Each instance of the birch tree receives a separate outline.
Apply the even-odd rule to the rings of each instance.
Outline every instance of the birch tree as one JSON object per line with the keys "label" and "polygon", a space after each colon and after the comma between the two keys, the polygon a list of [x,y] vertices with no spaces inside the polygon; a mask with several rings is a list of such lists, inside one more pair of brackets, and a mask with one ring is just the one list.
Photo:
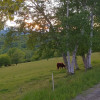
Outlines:
{"label": "birch tree", "polygon": [[[92,68],[91,61],[91,56],[93,45],[92,41],[94,37],[93,34],[94,36],[94,15],[96,18],[96,13],[94,12],[98,9],[98,5],[100,1],[98,0],[91,0],[93,1],[89,0],[91,1],[84,0],[86,1],[83,0],[82,3],[84,10],[88,12],[89,14],[89,18],[88,16],[90,23],[89,21],[90,27],[91,28],[87,27],[90,29],[90,38],[89,36],[90,40],[90,46],[88,48],[88,52],[86,56],[84,55],[82,56],[84,64],[86,69],[88,69]],[[88,40],[88,42],[89,42],[89,41]]]}
{"label": "birch tree", "polygon": [[[52,5],[54,4],[53,2],[49,0],[45,1],[37,0],[20,0],[12,1],[8,0],[11,1],[6,4],[12,3],[8,7],[8,12],[7,14],[9,19],[13,19],[15,12],[17,12],[17,17],[22,17],[18,20],[15,21],[19,24],[20,24],[19,29],[15,29],[18,31],[26,33],[32,33],[28,35],[29,37],[29,44],[32,48],[38,46],[38,51],[39,49],[40,56],[42,56],[42,53],[45,52],[47,53],[47,57],[53,56],[55,52],[63,56],[64,62],[66,66],[68,73],[73,74],[74,74],[74,65],[76,66],[75,68],[77,68],[76,57],[76,53],[82,56],[83,60],[86,70],[89,68],[91,68],[91,52],[93,45],[92,40],[94,37],[93,38],[94,28],[94,20],[95,16],[97,18],[95,11],[95,9],[98,9],[99,5],[97,8],[97,6],[99,2],[98,0],[94,1],[95,0],[90,1],[86,0],[60,0],[56,1],[56,6]],[[8,6],[5,6],[6,2],[7,1],[3,0],[1,7],[6,7]],[[15,8],[14,9],[9,9],[12,7],[13,8],[15,5]],[[70,59],[70,55],[72,55],[72,60]],[[19,3],[20,7],[16,8]],[[30,18],[31,22],[28,22]],[[0,11],[3,11],[4,13],[4,9]]]}

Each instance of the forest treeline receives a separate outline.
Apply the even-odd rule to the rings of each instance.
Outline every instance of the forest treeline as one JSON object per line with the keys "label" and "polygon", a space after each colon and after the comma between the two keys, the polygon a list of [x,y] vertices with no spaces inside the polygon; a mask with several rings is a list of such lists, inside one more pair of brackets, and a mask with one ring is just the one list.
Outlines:
{"label": "forest treeline", "polygon": [[[6,40],[6,34],[0,34],[0,67],[5,66],[10,66],[11,64],[15,64],[17,65],[18,63],[22,63],[34,61],[42,59],[45,59],[46,57],[45,55],[47,54],[44,53],[41,58],[38,53],[38,47],[37,45],[35,49],[29,49],[27,44],[28,36],[29,35],[23,35],[17,36],[17,39],[16,39],[11,42],[10,43],[9,45],[5,43],[9,41]],[[51,55],[49,58],[56,56],[60,56],[61,55],[56,55],[56,52],[55,55]]]}

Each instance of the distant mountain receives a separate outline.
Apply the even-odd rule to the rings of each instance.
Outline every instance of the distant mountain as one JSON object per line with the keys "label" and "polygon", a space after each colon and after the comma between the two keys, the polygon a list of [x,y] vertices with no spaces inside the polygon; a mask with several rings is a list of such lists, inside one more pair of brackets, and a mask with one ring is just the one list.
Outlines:
{"label": "distant mountain", "polygon": [[10,31],[8,30],[2,30],[1,29],[0,34],[5,34]]}

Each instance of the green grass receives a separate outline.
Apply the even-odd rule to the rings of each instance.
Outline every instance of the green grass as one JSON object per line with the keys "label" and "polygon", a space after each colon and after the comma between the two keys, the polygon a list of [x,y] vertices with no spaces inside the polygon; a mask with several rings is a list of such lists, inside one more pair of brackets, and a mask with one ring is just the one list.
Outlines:
{"label": "green grass", "polygon": [[[44,60],[27,63],[19,64],[18,66],[14,66],[8,67],[0,68],[0,100],[69,100],[73,98],[78,94],[92,86],[100,82],[100,53],[96,53],[92,54],[92,61],[93,69],[86,72],[84,70],[82,61],[80,57],[78,57],[78,63],[81,69],[82,70],[76,71],[75,75],[69,76],[66,74],[66,70],[65,69],[61,70],[57,70],[56,67],[56,63],[62,61],[62,58],[55,58],[47,60]],[[51,78],[52,72],[54,73],[55,89],[54,93],[52,90],[52,83]]]}

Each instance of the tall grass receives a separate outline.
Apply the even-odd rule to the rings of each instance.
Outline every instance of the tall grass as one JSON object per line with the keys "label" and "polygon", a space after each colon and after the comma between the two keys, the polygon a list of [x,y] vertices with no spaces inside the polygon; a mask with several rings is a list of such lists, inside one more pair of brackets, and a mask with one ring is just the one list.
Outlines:
{"label": "tall grass", "polygon": [[82,70],[80,74],[80,72],[78,72],[74,75],[73,76],[63,77],[59,78],[55,83],[55,90],[53,93],[52,88],[53,87],[47,87],[41,90],[33,91],[30,92],[25,95],[20,99],[18,100],[70,100],[83,91],[91,87],[99,82],[100,82],[100,63],[97,67],[96,65],[97,68],[95,68],[91,70],[90,70],[87,72],[82,72]]}
{"label": "tall grass", "polygon": [[[75,75],[69,76],[67,76],[66,71],[65,69],[59,70],[57,70],[56,65],[57,62],[61,62],[63,61],[62,58],[53,58],[48,60],[44,60],[27,63],[18,64],[18,66],[14,66],[8,67],[0,68],[0,100],[69,100],[74,97],[78,94],[97,83],[100,82],[100,77],[99,79],[100,73],[100,53],[96,53],[92,54],[92,61],[93,69],[88,71],[89,72],[85,72],[81,58],[82,57],[78,57],[78,64],[81,70],[75,72]],[[51,80],[52,72],[54,73],[55,89],[54,93],[52,90],[52,82]]]}

